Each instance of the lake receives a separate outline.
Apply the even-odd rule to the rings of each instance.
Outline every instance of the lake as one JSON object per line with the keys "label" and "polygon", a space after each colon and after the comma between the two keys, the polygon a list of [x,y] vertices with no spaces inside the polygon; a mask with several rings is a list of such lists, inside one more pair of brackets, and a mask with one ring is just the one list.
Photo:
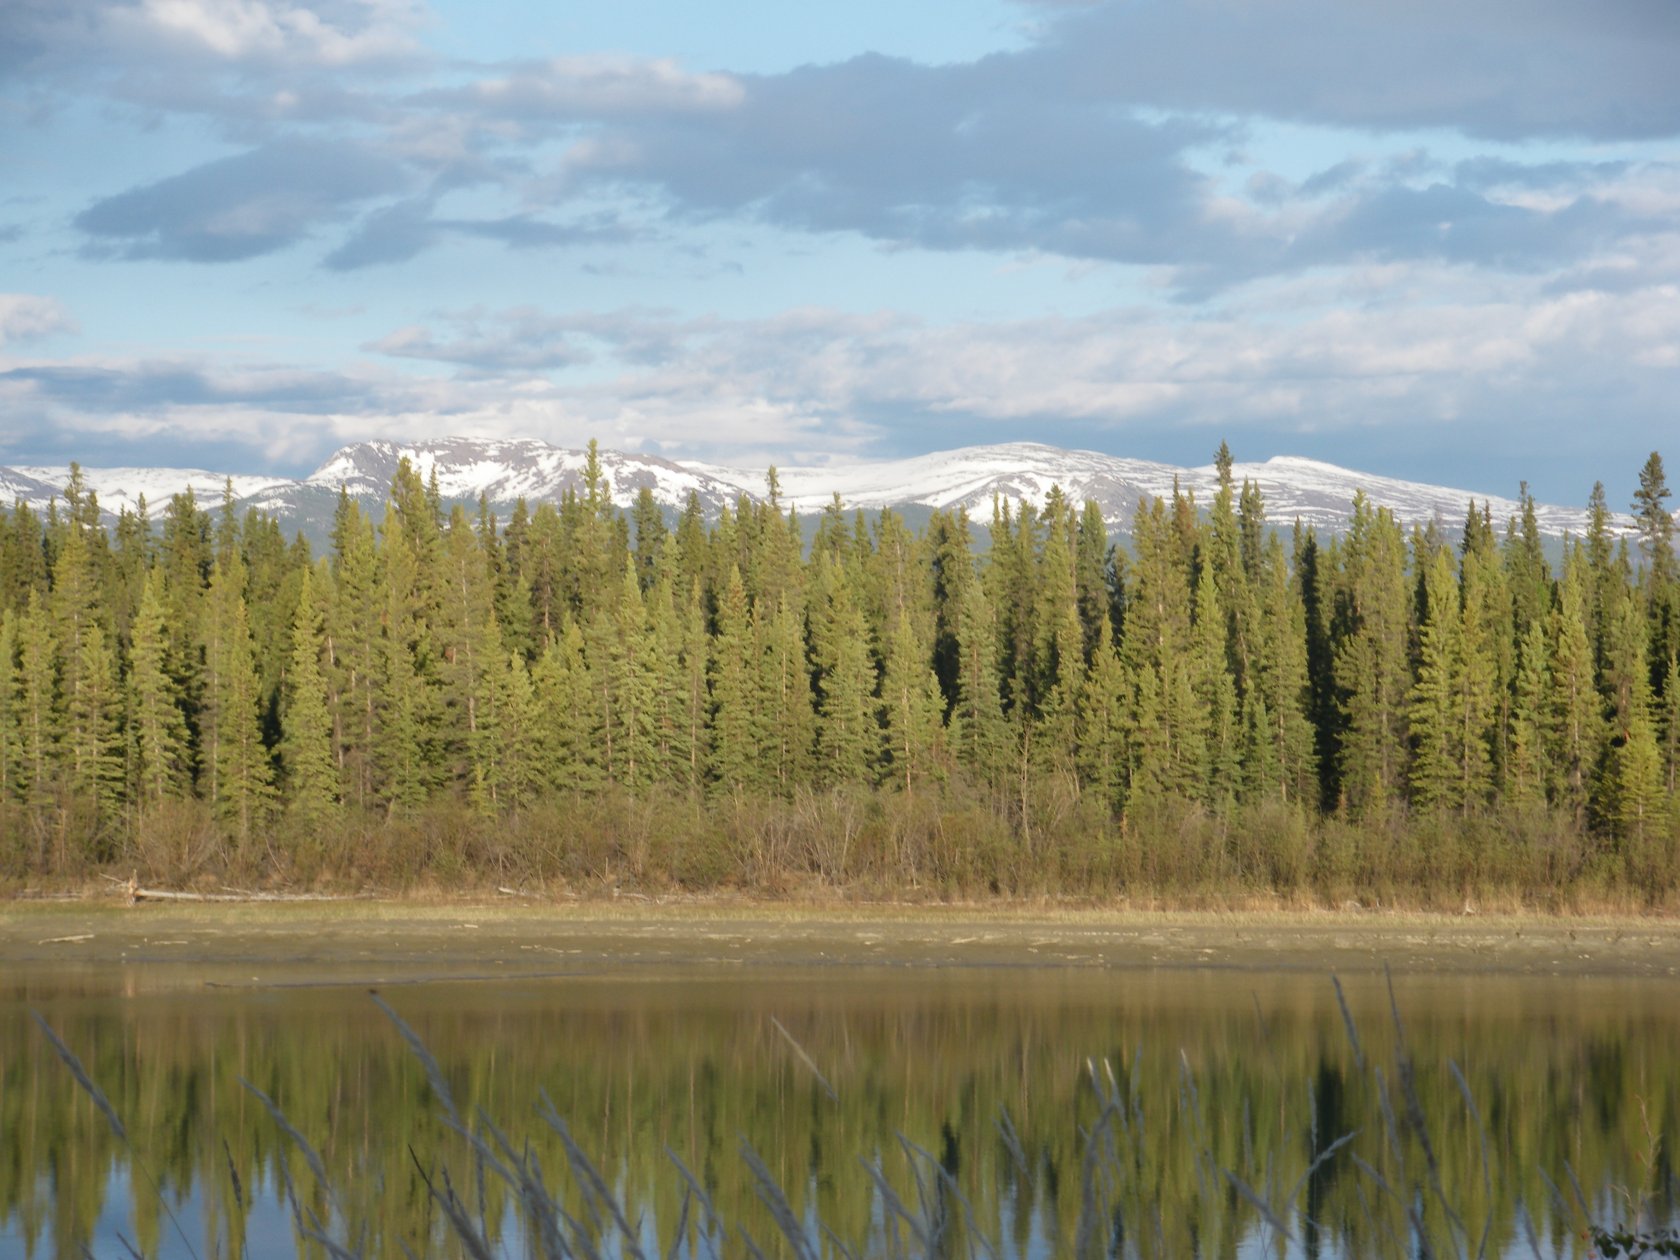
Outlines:
{"label": "lake", "polygon": [[[1392,988],[1370,968],[1344,976],[1345,1010],[1325,967],[1195,966],[780,964],[757,957],[701,963],[597,960],[571,973],[505,979],[385,977],[379,994],[422,1042],[473,1141],[454,1129],[425,1064],[352,966],[312,963],[255,978],[236,965],[9,963],[0,979],[0,1256],[120,1255],[289,1257],[323,1252],[300,1244],[300,1227],[371,1255],[467,1254],[458,1231],[480,1236],[494,1254],[521,1255],[536,1235],[579,1255],[995,1255],[1350,1256],[1418,1254],[1586,1255],[1585,1220],[1674,1222],[1673,1150],[1680,1137],[1680,988],[1665,978],[1396,972]],[[32,1009],[64,1040],[126,1127],[121,1139],[30,1016]],[[516,1183],[539,1170],[553,1205],[535,1211]]]}

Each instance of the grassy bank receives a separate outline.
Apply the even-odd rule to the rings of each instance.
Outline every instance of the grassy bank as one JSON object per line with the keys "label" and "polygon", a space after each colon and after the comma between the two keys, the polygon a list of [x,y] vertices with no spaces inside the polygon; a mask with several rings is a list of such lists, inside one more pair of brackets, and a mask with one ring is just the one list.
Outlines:
{"label": "grassy bank", "polygon": [[1637,850],[1616,844],[1546,809],[1414,814],[1402,808],[1360,823],[1273,803],[1216,812],[1188,804],[1115,818],[1087,795],[1052,796],[1022,804],[946,791],[833,790],[792,796],[579,793],[491,821],[464,804],[438,803],[406,813],[347,813],[325,822],[283,821],[240,842],[199,803],[182,802],[91,839],[61,818],[62,835],[30,828],[17,810],[0,817],[0,890],[67,891],[127,878],[157,887],[281,889],[414,895],[507,888],[548,895],[738,896],[766,900],[1077,902],[1220,909],[1378,907],[1394,909],[1629,913],[1680,909],[1673,843]]}

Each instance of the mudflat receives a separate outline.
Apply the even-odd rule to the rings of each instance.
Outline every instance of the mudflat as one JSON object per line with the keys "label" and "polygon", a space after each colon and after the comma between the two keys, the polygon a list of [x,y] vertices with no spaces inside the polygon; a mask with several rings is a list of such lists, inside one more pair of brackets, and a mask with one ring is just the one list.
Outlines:
{"label": "mudflat", "polygon": [[534,977],[680,967],[943,967],[1166,968],[1306,971],[1426,973],[1680,979],[1680,922],[1674,919],[1300,911],[1186,912],[977,905],[832,905],[634,901],[505,901],[240,903],[0,902],[0,969],[126,971],[151,987],[190,984],[282,986]]}

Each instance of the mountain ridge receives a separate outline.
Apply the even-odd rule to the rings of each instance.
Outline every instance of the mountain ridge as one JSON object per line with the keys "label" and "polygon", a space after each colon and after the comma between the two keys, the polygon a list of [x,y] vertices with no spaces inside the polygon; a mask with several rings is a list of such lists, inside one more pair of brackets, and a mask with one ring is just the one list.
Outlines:
{"label": "mountain ridge", "polygon": [[[189,488],[206,505],[218,504],[230,480],[237,508],[271,512],[287,528],[322,536],[341,488],[377,514],[401,459],[408,458],[423,478],[436,476],[440,496],[448,502],[487,500],[501,512],[523,497],[530,506],[583,490],[587,452],[535,440],[454,437],[417,442],[366,441],[344,445],[304,479],[167,468],[82,468],[83,482],[106,512],[137,509],[142,495],[153,513],[172,495]],[[1184,466],[1016,441],[899,458],[777,467],[781,505],[807,515],[826,509],[837,493],[847,510],[891,508],[965,509],[983,524],[994,497],[1041,506],[1054,485],[1076,504],[1095,499],[1109,527],[1126,534],[1142,497],[1170,497],[1176,485],[1205,507],[1218,489],[1214,465]],[[1522,510],[1519,501],[1501,496],[1370,474],[1299,456],[1277,455],[1264,461],[1235,463],[1231,472],[1238,485],[1250,479],[1260,488],[1269,521],[1285,527],[1297,520],[1332,534],[1346,527],[1356,490],[1392,512],[1407,527],[1437,522],[1450,531],[1460,528],[1472,502],[1488,507],[1498,527]],[[601,448],[598,458],[615,507],[628,508],[644,486],[667,512],[681,511],[692,492],[709,518],[743,495],[762,502],[768,492],[766,472]],[[64,490],[69,472],[30,466],[0,469],[0,501],[20,499],[40,508]],[[1588,508],[1536,504],[1536,517],[1545,536],[1584,535],[1591,517]],[[1629,533],[1634,525],[1627,513],[1612,513],[1612,528]]]}

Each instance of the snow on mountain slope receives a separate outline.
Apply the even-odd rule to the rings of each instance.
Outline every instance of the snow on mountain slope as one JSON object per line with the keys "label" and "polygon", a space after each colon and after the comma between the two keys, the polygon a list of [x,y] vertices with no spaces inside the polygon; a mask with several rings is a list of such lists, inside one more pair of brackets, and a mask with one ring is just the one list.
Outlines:
{"label": "snow on mountain slope", "polygon": [[37,507],[44,508],[50,499],[57,495],[59,489],[16,468],[0,467],[0,504],[9,505],[20,501],[28,504],[33,508]]}
{"label": "snow on mountain slope", "polygon": [[[409,444],[367,441],[340,449],[307,479],[308,484],[337,491],[340,485],[358,497],[383,499],[403,458],[408,458],[424,481],[436,473],[440,495],[447,500],[475,500],[482,494],[495,504],[509,504],[522,497],[531,502],[558,502],[568,489],[583,493],[586,451],[558,448],[536,440],[481,440],[455,438]],[[713,514],[740,493],[734,485],[656,456],[601,450],[598,456],[615,506],[629,507],[645,485],[661,505],[681,509],[691,492],[699,494],[703,510]]]}
{"label": "snow on mountain slope", "polygon": [[[1076,505],[1094,499],[1112,530],[1127,533],[1141,498],[1171,496],[1175,482],[1206,508],[1218,488],[1214,466],[1186,467],[1027,443],[1012,443],[940,452],[901,459],[778,467],[782,503],[809,517],[828,507],[836,493],[847,508],[918,506],[951,510],[963,507],[982,525],[990,518],[993,497],[1042,505],[1055,485]],[[253,507],[276,516],[284,528],[324,538],[341,486],[377,515],[401,460],[408,457],[424,481],[435,475],[444,500],[474,502],[483,495],[502,512],[516,500],[558,502],[568,489],[582,492],[586,453],[537,441],[453,438],[416,443],[366,442],[345,446],[303,481],[257,475],[234,475],[232,484],[241,508]],[[1521,509],[1514,499],[1356,472],[1310,459],[1283,456],[1233,466],[1235,481],[1253,480],[1263,493],[1268,519],[1283,527],[1298,520],[1332,533],[1345,527],[1356,490],[1389,509],[1408,527],[1437,520],[1450,531],[1461,526],[1471,501],[1488,505],[1498,529]],[[628,508],[644,485],[667,511],[680,511],[694,492],[708,518],[744,494],[759,500],[766,492],[765,471],[675,462],[648,455],[601,450],[598,455],[615,506]],[[205,507],[219,506],[226,474],[197,469],[88,469],[82,477],[107,512],[135,506],[142,494],[155,517],[172,495],[190,486]],[[66,485],[68,471],[0,468],[0,501],[25,500],[41,508]],[[1590,519],[1583,508],[1538,505],[1542,533],[1584,535]],[[1617,513],[1613,528],[1631,531],[1630,517]]]}
{"label": "snow on mountain slope", "polygon": [[[150,516],[155,519],[173,496],[191,489],[197,502],[205,508],[221,505],[225,484],[231,480],[234,500],[243,501],[271,487],[291,483],[286,479],[272,476],[224,473],[193,469],[154,468],[81,468],[84,487],[95,495],[102,510],[113,515],[123,510],[136,511],[143,496]],[[32,467],[15,470],[61,494],[70,479],[69,469]]]}
{"label": "snow on mountain slope", "polygon": [[[1042,505],[1054,485],[1076,504],[1094,499],[1109,525],[1127,531],[1141,497],[1170,497],[1175,482],[1205,508],[1217,493],[1217,471],[1212,465],[1189,468],[1028,443],[1016,443],[962,449],[887,461],[777,468],[784,500],[803,514],[823,510],[837,492],[845,506],[869,509],[909,504],[952,510],[962,506],[980,523],[989,519],[993,497]],[[1361,489],[1374,504],[1389,507],[1405,526],[1438,520],[1449,529],[1461,527],[1471,501],[1489,506],[1498,527],[1520,511],[1520,503],[1508,498],[1366,474],[1299,457],[1280,456],[1261,463],[1238,463],[1232,468],[1236,484],[1253,479],[1263,494],[1268,519],[1283,526],[1299,520],[1332,533],[1346,526],[1355,492]],[[1543,533],[1583,535],[1589,522],[1586,509],[1540,505],[1536,512]],[[689,464],[744,487],[763,484],[762,476],[735,469]],[[1614,522],[1621,529],[1631,528],[1631,519],[1619,515]]]}

